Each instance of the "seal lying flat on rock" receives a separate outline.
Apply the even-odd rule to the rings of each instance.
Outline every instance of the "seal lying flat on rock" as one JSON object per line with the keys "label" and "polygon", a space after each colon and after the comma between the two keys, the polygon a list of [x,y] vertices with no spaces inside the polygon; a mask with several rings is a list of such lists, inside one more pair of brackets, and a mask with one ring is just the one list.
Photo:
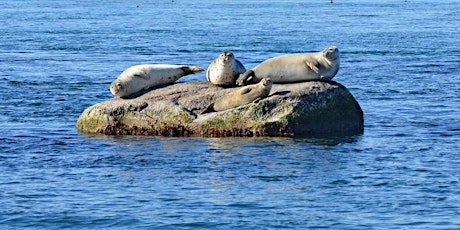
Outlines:
{"label": "seal lying flat on rock", "polygon": [[242,63],[236,59],[231,51],[223,51],[209,66],[207,70],[206,76],[208,81],[215,85],[222,86],[231,86],[235,85],[236,80],[240,74],[244,73],[246,70]]}
{"label": "seal lying flat on rock", "polygon": [[271,78],[274,83],[288,83],[322,79],[331,80],[337,73],[339,69],[339,49],[335,46],[328,46],[323,51],[312,53],[291,54],[274,57],[266,60],[251,70],[249,70],[239,76],[237,80],[236,84],[240,86],[258,82],[264,78]]}
{"label": "seal lying flat on rock", "polygon": [[207,107],[199,114],[202,114],[212,112],[216,112],[234,108],[251,103],[252,102],[260,100],[268,96],[272,87],[272,81],[268,78],[263,78],[258,84],[246,86],[236,90],[218,99],[218,100]]}
{"label": "seal lying flat on rock", "polygon": [[164,85],[172,83],[184,76],[204,71],[205,70],[197,66],[162,64],[143,64],[141,65],[137,65],[130,67],[121,73],[117,79],[110,85],[110,90],[113,95],[120,97],[128,97],[147,89],[156,86]]}

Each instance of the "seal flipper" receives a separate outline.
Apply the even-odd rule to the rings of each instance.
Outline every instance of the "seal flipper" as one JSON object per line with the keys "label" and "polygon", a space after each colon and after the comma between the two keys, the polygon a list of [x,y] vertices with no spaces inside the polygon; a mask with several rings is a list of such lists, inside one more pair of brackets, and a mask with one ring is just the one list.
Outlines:
{"label": "seal flipper", "polygon": [[147,73],[149,73],[145,68],[141,68],[143,69],[140,69],[132,74],[133,77],[137,77],[145,80],[149,80],[150,79],[150,75]]}
{"label": "seal flipper", "polygon": [[214,103],[212,103],[209,105],[199,113],[201,115],[207,113],[216,112],[214,108]]}
{"label": "seal flipper", "polygon": [[236,81],[236,85],[238,86],[242,86],[247,85],[251,77],[255,77],[255,74],[253,70],[249,70],[239,75],[238,79]]}
{"label": "seal flipper", "polygon": [[149,75],[148,75],[144,72],[137,74],[133,74],[133,77],[137,77],[141,78],[145,80],[149,80],[150,79]]}
{"label": "seal flipper", "polygon": [[200,67],[196,66],[184,66],[180,68],[184,72],[184,76],[186,75],[198,73],[203,71],[205,70]]}
{"label": "seal flipper", "polygon": [[316,62],[307,61],[306,63],[307,67],[311,69],[313,72],[318,73],[319,73],[319,64],[320,63]]}
{"label": "seal flipper", "polygon": [[243,95],[248,93],[252,91],[252,88],[243,88],[239,90],[238,93],[238,94]]}

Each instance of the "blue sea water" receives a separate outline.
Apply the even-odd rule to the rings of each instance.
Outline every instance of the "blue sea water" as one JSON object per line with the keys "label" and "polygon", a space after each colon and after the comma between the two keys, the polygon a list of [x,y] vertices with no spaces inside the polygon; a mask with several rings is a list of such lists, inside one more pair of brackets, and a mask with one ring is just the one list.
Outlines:
{"label": "blue sea water", "polygon": [[[298,0],[278,1],[268,0],[202,1],[168,0],[52,1],[15,0],[2,2],[0,9],[0,229],[262,229],[286,228],[299,229],[460,229],[460,32],[460,2],[456,0],[433,1],[423,0],[335,0],[332,5],[329,0]],[[267,58],[286,53],[318,51],[329,45],[337,45],[341,52],[341,69],[334,79],[347,87],[361,105],[365,115],[365,131],[363,135],[337,140],[321,140],[286,138],[189,138],[96,136],[79,133],[74,126],[81,112],[91,105],[111,98],[108,85],[126,68],[139,63],[195,64],[205,68],[223,50],[232,50],[246,68],[251,68]],[[185,77],[180,81],[205,80],[205,73]]]}

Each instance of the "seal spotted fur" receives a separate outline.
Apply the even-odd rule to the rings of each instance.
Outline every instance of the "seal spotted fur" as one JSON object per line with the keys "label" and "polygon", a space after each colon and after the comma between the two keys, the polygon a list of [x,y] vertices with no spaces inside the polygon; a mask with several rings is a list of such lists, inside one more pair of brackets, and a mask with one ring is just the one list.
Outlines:
{"label": "seal spotted fur", "polygon": [[209,66],[207,70],[206,76],[208,81],[215,85],[222,86],[234,86],[237,79],[239,75],[245,72],[246,70],[242,63],[236,59],[231,51],[223,51]]}

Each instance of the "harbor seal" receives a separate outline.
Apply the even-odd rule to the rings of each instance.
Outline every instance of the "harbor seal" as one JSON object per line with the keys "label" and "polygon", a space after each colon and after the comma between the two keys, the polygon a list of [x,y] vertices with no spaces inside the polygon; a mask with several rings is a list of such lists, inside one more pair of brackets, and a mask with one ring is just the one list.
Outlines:
{"label": "harbor seal", "polygon": [[204,71],[205,70],[197,66],[165,64],[142,64],[130,67],[121,73],[115,81],[110,86],[110,90],[112,94],[118,97],[129,97],[155,86],[159,86],[172,83],[184,76],[197,73]]}
{"label": "harbor seal", "polygon": [[237,79],[239,75],[245,72],[246,70],[242,63],[236,59],[231,51],[223,51],[209,66],[207,70],[206,76],[208,81],[215,85],[222,86],[234,86]]}
{"label": "harbor seal", "polygon": [[247,71],[239,76],[236,83],[240,86],[258,82],[264,78],[271,78],[274,83],[285,83],[306,81],[313,80],[331,80],[338,72],[340,63],[339,54],[339,49],[335,46],[330,46],[319,52],[309,53],[289,54],[271,58],[264,61],[252,69]]}
{"label": "harbor seal", "polygon": [[272,82],[270,78],[264,78],[257,84],[242,87],[230,93],[225,95],[218,99],[213,103],[206,107],[200,114],[205,114],[205,113],[222,111],[234,108],[251,103],[252,102],[258,101],[268,96],[270,92],[272,86]]}

